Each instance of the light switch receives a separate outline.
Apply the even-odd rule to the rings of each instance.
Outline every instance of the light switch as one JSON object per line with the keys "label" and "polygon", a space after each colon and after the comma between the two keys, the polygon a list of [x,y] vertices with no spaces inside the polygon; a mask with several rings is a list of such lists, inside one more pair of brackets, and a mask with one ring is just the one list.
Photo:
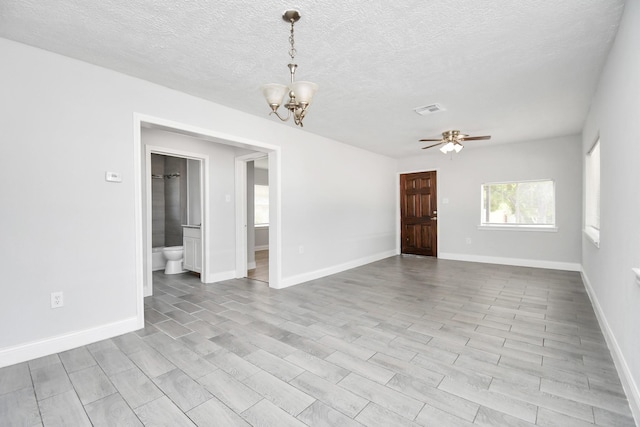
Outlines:
{"label": "light switch", "polygon": [[118,183],[122,182],[122,177],[120,173],[108,171],[105,174],[105,178],[107,182],[114,182]]}
{"label": "light switch", "polygon": [[231,197],[228,193],[226,196],[225,194],[225,200],[226,202],[230,202],[231,201]]}
{"label": "light switch", "polygon": [[449,203],[449,199],[447,198],[443,198],[442,201],[443,204],[447,204]]}

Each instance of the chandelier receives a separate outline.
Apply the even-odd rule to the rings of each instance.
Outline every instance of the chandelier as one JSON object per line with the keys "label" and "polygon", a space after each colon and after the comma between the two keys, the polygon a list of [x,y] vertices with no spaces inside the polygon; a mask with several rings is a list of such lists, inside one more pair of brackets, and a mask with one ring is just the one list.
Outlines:
{"label": "chandelier", "polygon": [[[288,65],[291,81],[289,85],[284,85],[275,83],[267,84],[262,87],[263,93],[268,103],[272,110],[270,114],[275,114],[281,121],[286,121],[293,117],[294,123],[303,128],[303,120],[312,101],[312,99],[318,87],[315,83],[304,81],[295,81],[295,73],[297,66],[294,62],[296,52],[294,36],[294,25],[301,17],[299,11],[295,10],[286,10],[282,16],[283,20],[291,24],[289,40],[290,46],[289,55],[292,61]],[[277,110],[283,103],[287,94],[289,98],[284,106],[287,111],[286,117],[282,117]]]}

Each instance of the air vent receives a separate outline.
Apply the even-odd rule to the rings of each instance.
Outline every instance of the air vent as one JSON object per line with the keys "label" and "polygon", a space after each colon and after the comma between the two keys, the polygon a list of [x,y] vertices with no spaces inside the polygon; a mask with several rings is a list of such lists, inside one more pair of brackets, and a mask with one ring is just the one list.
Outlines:
{"label": "air vent", "polygon": [[418,114],[422,115],[426,115],[435,113],[446,110],[442,105],[435,103],[437,104],[433,104],[425,106],[418,107],[413,110]]}

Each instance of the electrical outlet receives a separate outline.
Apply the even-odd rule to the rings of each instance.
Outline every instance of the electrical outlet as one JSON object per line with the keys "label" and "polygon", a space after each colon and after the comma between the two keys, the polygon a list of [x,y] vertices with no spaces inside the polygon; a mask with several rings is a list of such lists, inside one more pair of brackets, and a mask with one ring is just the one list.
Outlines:
{"label": "electrical outlet", "polygon": [[60,291],[59,292],[55,292],[51,293],[51,308],[59,308],[63,306],[64,304],[63,297],[63,293],[64,292]]}
{"label": "electrical outlet", "polygon": [[472,239],[469,237],[467,237],[466,240],[466,244],[470,245],[471,243],[472,245]]}
{"label": "electrical outlet", "polygon": [[304,254],[304,246],[300,245],[298,249],[299,250],[299,254]]}

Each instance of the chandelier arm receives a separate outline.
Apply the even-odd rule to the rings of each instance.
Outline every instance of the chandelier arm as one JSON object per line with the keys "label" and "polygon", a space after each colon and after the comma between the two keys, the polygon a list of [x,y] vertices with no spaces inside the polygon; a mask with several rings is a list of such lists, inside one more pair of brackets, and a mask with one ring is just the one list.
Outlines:
{"label": "chandelier arm", "polygon": [[296,108],[296,109],[293,113],[294,123],[299,126],[302,127],[303,127],[303,125],[302,121],[304,117],[304,110],[302,110],[298,108]]}
{"label": "chandelier arm", "polygon": [[288,113],[286,117],[286,118],[281,117],[277,110],[273,110],[269,115],[275,114],[281,121],[287,121],[290,119],[291,115],[291,111],[290,110],[286,110],[289,112]]}

